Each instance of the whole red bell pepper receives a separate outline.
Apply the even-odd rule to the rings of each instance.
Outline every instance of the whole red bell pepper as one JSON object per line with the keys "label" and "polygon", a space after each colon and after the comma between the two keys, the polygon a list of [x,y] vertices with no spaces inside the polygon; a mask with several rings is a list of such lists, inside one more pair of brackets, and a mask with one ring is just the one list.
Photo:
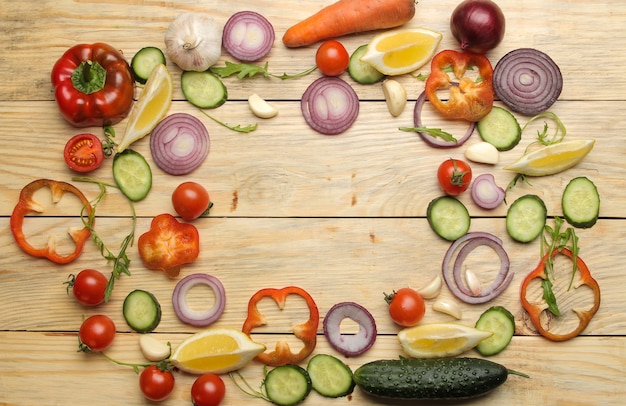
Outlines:
{"label": "whole red bell pepper", "polygon": [[316,345],[317,331],[319,323],[319,310],[313,298],[303,289],[295,286],[290,286],[280,289],[268,288],[260,290],[251,297],[248,306],[248,315],[243,326],[242,331],[249,335],[253,329],[267,324],[267,320],[259,311],[257,305],[260,300],[267,297],[275,301],[281,311],[283,310],[288,295],[294,295],[301,296],[306,302],[309,312],[309,317],[307,321],[298,324],[293,327],[293,333],[298,339],[302,341],[303,345],[299,352],[292,352],[288,343],[283,340],[277,342],[274,351],[266,352],[257,355],[256,359],[270,366],[277,366],[289,364],[297,364],[302,361],[312,353]]}
{"label": "whole red bell pepper", "polygon": [[105,126],[116,124],[127,116],[132,106],[134,93],[134,81],[130,67],[120,52],[108,44],[100,43],[76,45],[67,50],[55,64],[52,70],[51,79],[55,92],[55,98],[61,113],[68,122],[76,127]]}
{"label": "whole red bell pepper", "polygon": [[181,223],[174,217],[168,213],[164,213],[154,217],[151,223],[150,229],[139,237],[138,242],[138,248],[140,257],[146,267],[153,270],[159,270],[164,271],[169,277],[175,277],[179,275],[181,266],[195,261],[199,254],[199,234],[197,229],[194,225],[187,223]]}
{"label": "whole red bell pepper", "polygon": [[[463,119],[473,122],[478,121],[489,113],[493,107],[494,93],[492,84],[493,68],[488,58],[484,55],[450,50],[444,50],[435,55],[431,62],[431,72],[426,81],[425,86],[426,97],[438,112],[448,119]],[[449,96],[447,101],[442,101],[437,93],[443,89],[448,89]],[[466,71],[477,69],[477,77],[466,76]],[[450,78],[449,71],[454,73],[455,78]]]}
{"label": "whole red bell pepper", "polygon": [[[89,227],[93,227],[95,220],[93,213],[93,208],[82,192],[74,186],[65,182],[46,179],[40,179],[32,182],[25,186],[20,193],[19,200],[12,213],[10,220],[10,227],[13,235],[19,247],[25,252],[33,256],[46,258],[55,263],[64,264],[74,261],[82,252],[85,242],[89,239],[91,232]],[[54,239],[51,235],[46,246],[37,248],[32,245],[28,242],[23,230],[24,217],[31,213],[42,213],[44,209],[38,202],[34,200],[34,194],[42,188],[46,188],[50,189],[52,202],[57,204],[65,193],[69,193],[73,194],[80,199],[84,206],[84,209],[88,217],[88,225],[79,230],[67,230],[75,245],[74,251],[68,254],[62,254],[56,251]]]}

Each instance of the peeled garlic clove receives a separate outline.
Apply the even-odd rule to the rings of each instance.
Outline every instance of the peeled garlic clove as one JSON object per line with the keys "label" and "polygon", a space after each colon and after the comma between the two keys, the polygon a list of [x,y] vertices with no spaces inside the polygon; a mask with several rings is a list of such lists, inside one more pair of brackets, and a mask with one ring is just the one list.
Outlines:
{"label": "peeled garlic clove", "polygon": [[249,106],[251,110],[254,115],[260,118],[272,118],[278,114],[278,110],[274,106],[270,104],[262,98],[256,93],[249,96],[248,100]]}
{"label": "peeled garlic clove", "polygon": [[467,286],[474,296],[478,296],[481,293],[482,289],[480,281],[474,272],[470,270],[466,270],[465,273],[465,282]]}
{"label": "peeled garlic clove", "polygon": [[406,90],[402,84],[392,79],[388,79],[384,81],[382,86],[384,95],[388,109],[392,116],[396,117],[400,115],[403,111],[406,105],[407,101],[407,94]]}
{"label": "peeled garlic clove", "polygon": [[432,305],[432,309],[435,311],[447,314],[457,319],[461,319],[461,310],[459,306],[455,303],[446,301],[437,301]]}
{"label": "peeled garlic clove", "polygon": [[427,285],[417,291],[425,299],[431,299],[439,295],[442,287],[442,280],[440,276],[436,275]]}
{"label": "peeled garlic clove", "polygon": [[140,336],[139,342],[140,348],[145,358],[150,361],[157,362],[165,359],[170,356],[171,351],[171,347],[169,345],[162,342],[153,336],[149,334],[144,334]]}
{"label": "peeled garlic clove", "polygon": [[468,146],[465,151],[465,157],[469,160],[480,163],[491,164],[497,164],[499,161],[499,152],[496,147],[491,144],[487,142],[479,142],[479,143]]}

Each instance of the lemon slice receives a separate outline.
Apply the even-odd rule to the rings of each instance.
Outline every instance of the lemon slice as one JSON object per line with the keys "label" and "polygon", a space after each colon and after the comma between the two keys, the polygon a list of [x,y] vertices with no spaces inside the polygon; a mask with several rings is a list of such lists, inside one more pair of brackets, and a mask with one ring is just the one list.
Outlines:
{"label": "lemon slice", "polygon": [[253,341],[244,333],[238,330],[225,328],[215,328],[196,333],[184,340],[170,357],[172,364],[184,372],[195,374],[214,373],[218,374],[233,371],[241,368],[247,364],[255,357],[264,351],[266,347]]}
{"label": "lemon slice", "polygon": [[461,354],[473,348],[483,340],[492,336],[492,332],[479,330],[473,327],[451,323],[434,323],[415,326],[401,330],[398,334],[398,338],[405,353],[414,358],[428,358],[449,357]]}
{"label": "lemon slice", "polygon": [[592,149],[595,143],[595,139],[582,139],[576,140],[565,141],[540,148],[524,155],[515,162],[503,168],[522,174],[530,176],[542,176],[554,174],[561,172],[574,166],[584,159]]}
{"label": "lemon slice", "polygon": [[409,29],[401,29],[389,31],[376,35],[370,42],[367,47],[365,54],[361,57],[361,61],[368,63],[381,73],[391,76],[412,72],[426,64],[432,57],[436,50],[442,38],[441,33],[422,28],[411,28]]}
{"label": "lemon slice", "polygon": [[173,92],[172,76],[164,64],[160,64],[154,68],[147,81],[142,92],[133,107],[129,115],[127,126],[123,137],[117,147],[117,151],[121,152],[127,148],[134,142],[142,138],[150,133],[167,113],[171,103]]}

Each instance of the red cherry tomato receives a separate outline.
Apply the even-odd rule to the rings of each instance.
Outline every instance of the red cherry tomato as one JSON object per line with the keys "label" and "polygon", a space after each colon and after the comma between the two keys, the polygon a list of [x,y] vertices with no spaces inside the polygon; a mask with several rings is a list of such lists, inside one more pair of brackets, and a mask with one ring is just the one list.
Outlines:
{"label": "red cherry tomato", "polygon": [[169,371],[162,371],[155,365],[150,365],[144,369],[140,375],[139,381],[140,389],[146,399],[157,402],[164,400],[169,397],[174,388],[175,382],[174,375]]}
{"label": "red cherry tomato", "polygon": [[322,73],[327,76],[337,76],[345,72],[348,67],[350,57],[344,46],[339,42],[335,40],[327,40],[321,44],[316,53],[316,64]]}
{"label": "red cherry tomato", "polygon": [[69,168],[78,172],[89,172],[96,169],[101,166],[104,161],[104,154],[101,140],[93,134],[86,133],[76,135],[69,139],[64,148],[64,159]]}
{"label": "red cherry tomato", "polygon": [[201,216],[210,206],[210,198],[208,193],[203,186],[195,182],[183,182],[175,189],[172,195],[172,202],[174,209],[183,219],[188,221],[193,220]]}
{"label": "red cherry tomato", "polygon": [[445,193],[452,196],[456,196],[467,190],[471,182],[472,176],[472,171],[470,166],[464,161],[453,159],[448,159],[440,164],[437,173],[438,179],[440,186]]}
{"label": "red cherry tomato", "polygon": [[74,277],[73,274],[69,284],[72,288],[73,295],[78,302],[86,306],[95,306],[104,302],[108,279],[99,271],[92,269],[84,269]]}
{"label": "red cherry tomato", "polygon": [[386,299],[389,305],[389,313],[393,321],[397,324],[404,327],[409,327],[417,325],[422,319],[425,313],[425,304],[421,295],[413,289],[409,288],[402,288],[392,294],[393,295],[387,295]]}
{"label": "red cherry tomato", "polygon": [[208,373],[198,377],[192,386],[191,391],[192,402],[194,406],[216,406],[220,405],[225,395],[225,385],[221,377],[215,374]]}
{"label": "red cherry tomato", "polygon": [[115,337],[116,329],[114,322],[107,315],[95,315],[86,319],[82,324],[79,331],[79,338],[81,343],[86,346],[92,351],[99,352],[106,350],[112,343]]}

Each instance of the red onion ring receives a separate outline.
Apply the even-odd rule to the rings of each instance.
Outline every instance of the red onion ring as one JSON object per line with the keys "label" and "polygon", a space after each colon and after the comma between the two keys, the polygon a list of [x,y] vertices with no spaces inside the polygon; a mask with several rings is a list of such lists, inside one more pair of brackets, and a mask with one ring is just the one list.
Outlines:
{"label": "red onion ring", "polygon": [[[510,261],[508,256],[502,245],[502,241],[497,237],[491,234],[483,232],[471,232],[453,242],[446,253],[443,260],[442,269],[443,278],[451,292],[459,299],[467,303],[474,304],[478,304],[485,303],[500,295],[509,285],[514,277],[514,273],[510,272]],[[487,288],[482,290],[479,295],[474,295],[469,288],[465,286],[461,273],[462,271],[462,264],[472,250],[481,245],[488,246],[494,250],[499,257],[501,263],[499,272],[491,285]],[[450,265],[454,259],[452,274],[450,274]],[[459,251],[455,258],[457,251]]]}
{"label": "red onion ring", "polygon": [[478,176],[473,180],[471,188],[471,196],[474,202],[483,209],[493,209],[499,206],[504,200],[506,194],[504,190],[495,183],[494,175],[487,173]]}
{"label": "red onion ring", "polygon": [[538,50],[530,48],[521,48],[509,52],[500,59],[493,70],[493,86],[496,96],[512,110],[519,113],[532,116],[548,110],[557,100],[562,90],[563,80],[559,67],[548,55]]}
{"label": "red onion ring", "polygon": [[270,51],[273,45],[275,38],[275,32],[273,26],[265,17],[258,13],[251,11],[241,11],[232,15],[225,24],[222,37],[222,45],[229,54],[241,61],[248,62],[256,61],[266,56]]}
{"label": "red onion ring", "polygon": [[[178,318],[183,322],[190,325],[200,327],[208,326],[216,321],[222,314],[225,308],[226,300],[225,290],[223,284],[215,277],[211,275],[198,273],[189,275],[180,280],[175,287],[173,293],[172,300],[174,311]],[[216,300],[210,309],[203,311],[197,311],[190,308],[186,300],[187,295],[190,290],[197,285],[204,285],[209,287],[213,292]]]}
{"label": "red onion ring", "polygon": [[336,135],[341,133],[350,128],[358,116],[359,112],[359,100],[357,95],[353,88],[345,81],[337,77],[328,77],[324,76],[317,79],[306,89],[302,97],[301,104],[301,109],[305,120],[310,127],[319,132],[326,135]]}
{"label": "red onion ring", "polygon": [[154,162],[165,172],[172,175],[183,175],[189,173],[202,164],[209,152],[210,142],[208,131],[202,122],[197,118],[187,113],[175,113],[166,117],[155,127],[150,136],[150,148]]}
{"label": "red onion ring", "polygon": [[[363,306],[353,302],[343,302],[333,305],[324,318],[323,325],[324,334],[330,345],[337,351],[346,356],[357,356],[364,353],[372,347],[377,337],[377,330],[374,318]],[[359,327],[359,331],[355,334],[341,334],[340,329],[340,324],[346,317],[358,323]]]}
{"label": "red onion ring", "polygon": [[[475,130],[476,124],[475,122],[470,122],[468,129],[464,136],[457,140],[457,142],[448,141],[435,137],[423,132],[417,132],[421,139],[431,146],[439,148],[451,148],[460,146],[466,142]],[[426,100],[426,93],[423,91],[417,98],[414,110],[414,123],[415,127],[422,127],[421,112]]]}

